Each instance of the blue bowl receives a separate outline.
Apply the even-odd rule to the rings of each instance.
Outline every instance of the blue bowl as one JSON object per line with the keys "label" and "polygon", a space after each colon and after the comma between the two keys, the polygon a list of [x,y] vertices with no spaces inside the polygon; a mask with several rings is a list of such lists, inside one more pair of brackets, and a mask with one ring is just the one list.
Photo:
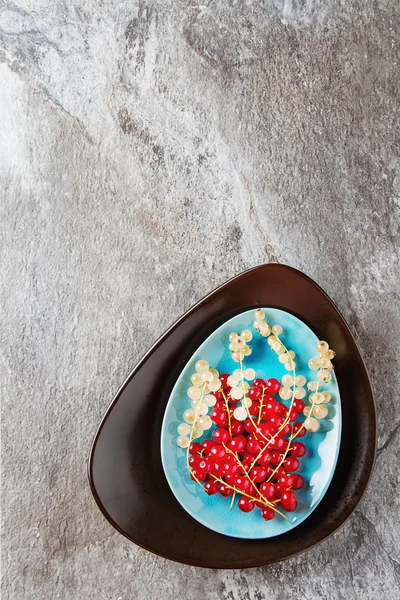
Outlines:
{"label": "blue bowl", "polygon": [[[307,433],[301,440],[307,446],[307,455],[303,458],[298,472],[306,479],[304,487],[296,492],[298,503],[296,511],[287,514],[289,522],[277,514],[272,521],[264,521],[258,508],[249,513],[243,513],[236,505],[230,510],[230,498],[224,498],[218,494],[209,497],[195,481],[191,480],[186,465],[186,450],[177,447],[177,427],[183,420],[183,413],[191,404],[186,392],[191,383],[190,379],[195,370],[194,366],[197,360],[204,359],[221,373],[234,371],[239,365],[232,360],[228,345],[229,333],[249,329],[253,331],[253,339],[250,344],[254,352],[244,360],[245,367],[251,367],[256,371],[257,377],[268,378],[274,377],[280,380],[286,371],[268,345],[265,339],[253,330],[254,310],[242,313],[229,320],[210,335],[188,362],[174,386],[165,411],[161,434],[161,456],[165,475],[173,493],[184,509],[201,524],[218,533],[238,538],[257,539],[274,537],[289,531],[304,521],[321,501],[333,477],[339,451],[341,435],[341,407],[339,390],[334,373],[330,383],[322,387],[331,393],[332,399],[328,406],[328,415],[321,423],[319,433]],[[316,372],[309,369],[308,360],[318,354],[316,347],[318,339],[308,326],[289,313],[278,309],[264,308],[267,322],[283,326],[282,342],[296,353],[296,374],[304,375],[308,381],[316,379]],[[211,437],[212,429],[196,442]]]}

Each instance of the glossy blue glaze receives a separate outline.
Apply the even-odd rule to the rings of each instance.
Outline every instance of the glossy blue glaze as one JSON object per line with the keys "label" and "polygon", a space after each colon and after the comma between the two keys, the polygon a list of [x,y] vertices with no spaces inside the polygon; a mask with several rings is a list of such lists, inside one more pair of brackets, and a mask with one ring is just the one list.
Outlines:
{"label": "glossy blue glaze", "polygon": [[[221,373],[234,371],[239,365],[232,360],[228,347],[228,335],[233,331],[240,333],[244,328],[253,331],[252,355],[245,360],[244,365],[255,369],[257,376],[264,378],[275,377],[280,380],[287,371],[279,362],[275,353],[271,351],[266,341],[252,327],[254,311],[250,310],[236,316],[217,329],[199,348],[183,370],[171,394],[165,413],[161,435],[161,456],[166,477],[176,498],[189,514],[205,526],[219,533],[230,536],[249,539],[268,538],[285,533],[306,519],[323,497],[331,481],[335,468],[339,451],[341,432],[341,406],[338,386],[334,374],[331,382],[322,388],[332,393],[332,402],[327,405],[329,410],[327,418],[321,422],[321,430],[317,433],[308,433],[300,440],[307,446],[307,457],[301,460],[300,474],[305,478],[306,483],[302,490],[297,492],[298,504],[297,510],[289,514],[290,523],[278,515],[271,521],[264,521],[258,508],[249,513],[242,513],[236,505],[229,511],[230,498],[224,498],[219,495],[208,496],[198,484],[190,479],[186,466],[186,451],[177,447],[177,427],[183,420],[183,412],[191,406],[187,393],[196,360],[204,359]],[[267,322],[271,324],[280,323],[283,328],[282,340],[289,349],[293,349],[296,354],[296,374],[303,374],[308,380],[316,378],[316,372],[308,369],[308,360],[318,354],[316,349],[317,337],[303,322],[285,311],[264,307]],[[209,430],[199,441],[209,437],[212,430]]]}

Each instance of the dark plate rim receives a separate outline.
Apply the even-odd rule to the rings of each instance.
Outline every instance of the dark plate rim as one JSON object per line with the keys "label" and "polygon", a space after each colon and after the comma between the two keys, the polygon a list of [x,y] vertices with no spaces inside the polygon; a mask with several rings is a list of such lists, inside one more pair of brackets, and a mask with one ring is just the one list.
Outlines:
{"label": "dark plate rim", "polygon": [[214,294],[241,277],[253,271],[267,269],[271,266],[298,273],[313,284],[333,307],[340,317],[345,327],[352,344],[360,357],[364,375],[368,383],[371,395],[373,414],[373,457],[368,475],[363,483],[363,487],[356,503],[346,518],[322,539],[297,552],[289,553],[286,557],[265,561],[256,562],[252,566],[243,568],[254,568],[285,561],[308,551],[322,543],[343,527],[353,514],[364,497],[373,473],[376,459],[377,445],[377,418],[376,403],[370,378],[362,354],[344,317],[334,302],[327,294],[313,279],[296,268],[279,263],[266,263],[246,270],[228,280],[210,292],[202,298],[180,317],[157,339],[132,370],[118,390],[106,411],[95,434],[87,463],[87,473],[91,492],[98,507],[109,523],[124,537],[138,546],[165,559],[182,564],[203,568],[222,569],[230,570],[240,568],[236,565],[229,566],[216,564],[211,566],[197,562],[188,562],[179,558],[173,558],[156,551],[131,537],[113,520],[104,507],[97,492],[93,479],[93,463],[96,446],[102,430],[107,418],[132,378],[146,360],[156,349],[167,335],[171,333],[178,325],[184,321],[199,307],[203,304]]}

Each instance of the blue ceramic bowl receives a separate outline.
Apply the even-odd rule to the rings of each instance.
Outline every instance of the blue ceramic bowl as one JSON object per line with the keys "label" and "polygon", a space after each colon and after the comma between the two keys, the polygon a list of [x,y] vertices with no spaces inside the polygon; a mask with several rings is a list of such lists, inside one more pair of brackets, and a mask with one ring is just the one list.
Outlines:
{"label": "blue ceramic bowl", "polygon": [[[229,333],[249,329],[253,331],[253,339],[250,344],[254,351],[244,362],[245,367],[253,367],[258,377],[281,379],[287,372],[277,359],[276,353],[272,352],[265,339],[252,329],[254,310],[242,313],[229,320],[215,331],[200,347],[186,365],[173,389],[165,411],[161,435],[161,454],[164,471],[169,484],[175,496],[184,509],[201,524],[221,534],[239,538],[256,539],[273,537],[287,532],[305,520],[321,501],[332,479],[338,457],[341,434],[341,408],[339,390],[334,373],[330,383],[322,388],[331,393],[332,399],[328,406],[328,415],[321,423],[321,430],[316,433],[308,433],[300,440],[307,446],[307,455],[302,460],[299,472],[305,479],[305,486],[296,493],[298,504],[296,511],[287,514],[290,523],[278,515],[271,521],[264,521],[258,508],[249,513],[242,513],[235,502],[233,510],[229,509],[231,499],[218,495],[208,496],[200,486],[190,478],[186,465],[186,450],[177,447],[177,427],[183,420],[183,412],[191,406],[187,393],[196,360],[204,359],[221,373],[234,371],[239,365],[232,360],[228,345]],[[316,379],[316,372],[309,369],[308,360],[318,354],[316,347],[318,339],[308,326],[286,311],[264,307],[267,323],[283,325],[282,342],[296,353],[296,375],[303,374],[308,381]],[[196,442],[211,437],[214,427]]]}

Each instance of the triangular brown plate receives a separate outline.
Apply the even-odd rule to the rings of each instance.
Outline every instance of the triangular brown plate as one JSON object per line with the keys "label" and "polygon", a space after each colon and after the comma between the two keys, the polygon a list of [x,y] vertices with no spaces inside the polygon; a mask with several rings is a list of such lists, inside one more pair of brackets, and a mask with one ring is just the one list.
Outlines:
{"label": "triangular brown plate", "polygon": [[[113,400],[96,434],[89,460],[89,478],[92,491],[99,508],[114,527],[133,542],[152,552],[169,559],[192,565],[216,568],[243,568],[264,565],[285,559],[309,549],[331,535],[347,520],[362,498],[370,478],[376,451],[376,419],[375,406],[369,378],[358,348],[342,316],[324,291],[309,278],[293,268],[277,264],[268,264],[250,270],[232,279],[204,298],[177,321],[156,343],[134,369]],[[175,499],[165,479],[160,457],[160,432],[164,411],[173,386],[187,361],[203,341],[226,320],[242,311],[259,306],[276,307],[292,313],[308,325],[320,339],[327,339],[336,352],[335,362],[342,403],[342,441],[336,470],[329,488],[319,506],[301,525],[281,536],[260,540],[241,540],[215,533],[190,517]]]}

